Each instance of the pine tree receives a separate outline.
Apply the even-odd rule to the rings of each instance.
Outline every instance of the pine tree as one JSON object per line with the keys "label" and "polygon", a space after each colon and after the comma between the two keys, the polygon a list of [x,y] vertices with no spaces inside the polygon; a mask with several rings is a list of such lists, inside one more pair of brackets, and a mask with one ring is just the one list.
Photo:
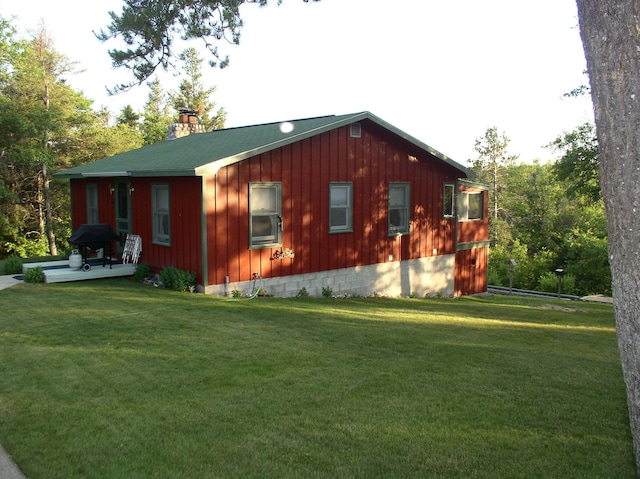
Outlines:
{"label": "pine tree", "polygon": [[224,128],[226,113],[224,109],[220,108],[214,112],[216,105],[211,99],[211,95],[215,92],[216,88],[212,87],[206,88],[203,82],[202,67],[203,60],[194,48],[188,48],[179,56],[184,65],[184,71],[185,77],[181,82],[177,91],[170,92],[169,96],[172,104],[176,112],[181,108],[185,108],[197,112],[200,124],[204,125],[207,131]]}

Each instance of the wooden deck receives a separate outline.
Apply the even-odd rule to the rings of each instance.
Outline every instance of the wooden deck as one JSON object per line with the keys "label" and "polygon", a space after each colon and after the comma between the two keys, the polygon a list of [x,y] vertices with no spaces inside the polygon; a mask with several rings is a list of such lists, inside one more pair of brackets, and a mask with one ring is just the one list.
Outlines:
{"label": "wooden deck", "polygon": [[68,268],[68,260],[57,261],[38,263],[29,263],[23,265],[23,273],[31,268],[39,266],[43,268],[45,277],[45,283],[54,283],[78,281],[115,277],[130,276],[135,273],[136,264],[128,264],[116,263],[112,264],[110,269],[108,264],[103,267],[102,264],[92,264],[91,270],[87,271]]}

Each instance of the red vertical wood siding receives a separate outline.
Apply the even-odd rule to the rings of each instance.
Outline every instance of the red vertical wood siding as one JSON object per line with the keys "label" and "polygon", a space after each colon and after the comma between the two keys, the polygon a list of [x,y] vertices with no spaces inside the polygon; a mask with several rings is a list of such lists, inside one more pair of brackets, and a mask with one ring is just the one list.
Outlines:
{"label": "red vertical wood siding", "polygon": [[[159,177],[157,178],[129,178],[132,189],[131,198],[131,233],[142,236],[143,249],[140,261],[148,262],[157,272],[167,265],[196,273],[198,282],[202,282],[202,212],[202,179],[198,177],[179,177],[171,178]],[[103,178],[99,179],[71,179],[72,209],[72,229],[76,228],[87,221],[86,198],[86,183],[98,183],[99,221],[110,225],[115,230],[115,197],[110,190],[115,183],[114,179]],[[169,184],[170,204],[171,246],[155,245],[152,241],[152,211],[151,186],[155,183]]]}
{"label": "red vertical wood siding", "polygon": [[486,291],[487,285],[488,248],[485,247],[481,248],[476,248],[457,252],[455,262],[456,264],[454,292],[455,296],[459,296],[482,293]]}
{"label": "red vertical wood siding", "polygon": [[71,189],[72,230],[77,229],[79,225],[87,223],[87,210],[86,183],[92,183],[98,185],[98,199],[99,223],[109,223],[114,229],[115,225],[115,199],[110,189],[114,184],[113,180],[104,178],[86,179],[72,179],[70,183]]}
{"label": "red vertical wood siding", "polygon": [[[417,152],[415,147],[371,122],[362,122],[362,138],[351,138],[349,126],[327,132],[220,169],[213,179],[207,179],[207,188],[216,192],[206,197],[209,284],[222,284],[227,274],[232,281],[248,281],[256,271],[267,277],[305,273],[387,262],[392,254],[394,261],[432,256],[434,247],[438,255],[456,253],[455,220],[442,218],[443,183],[455,181],[461,172],[427,153]],[[281,182],[284,229],[282,248],[291,248],[295,254],[295,259],[272,260],[273,253],[281,247],[249,250],[248,211],[249,182]],[[388,182],[409,182],[411,186],[410,234],[398,240],[387,235]],[[353,231],[349,233],[329,234],[329,182],[353,182]]]}
{"label": "red vertical wood siding", "polygon": [[488,201],[488,191],[461,184],[458,192],[469,191],[482,191],[483,197],[483,218],[480,220],[462,221],[458,223],[458,243],[480,243],[475,247],[456,252],[455,269],[454,294],[457,296],[482,293],[486,291],[487,285],[488,251],[488,246],[481,242],[488,242],[488,226],[489,222]]}

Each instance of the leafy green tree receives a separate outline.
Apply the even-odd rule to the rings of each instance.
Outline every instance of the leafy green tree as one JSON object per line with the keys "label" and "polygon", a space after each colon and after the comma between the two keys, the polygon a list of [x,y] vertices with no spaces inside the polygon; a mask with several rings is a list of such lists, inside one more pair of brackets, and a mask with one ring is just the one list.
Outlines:
{"label": "leafy green tree", "polygon": [[[64,80],[62,75],[70,70],[70,63],[55,51],[43,28],[32,40],[19,40],[8,22],[0,20],[0,125],[0,256],[10,253],[20,256],[55,254],[60,247],[66,248],[66,239],[69,235],[69,199],[68,182],[50,182],[51,175],[59,170],[105,156],[110,150],[116,152],[115,142],[125,143],[128,150],[132,144],[141,145],[142,135],[126,125],[107,127],[104,114],[91,111],[92,102],[74,90]],[[99,136],[105,140],[94,141]],[[137,141],[130,138],[137,135]]]}
{"label": "leafy green tree", "polygon": [[159,80],[156,79],[148,83],[150,89],[147,101],[144,106],[142,114],[142,123],[140,128],[144,138],[144,144],[148,145],[165,139],[168,126],[173,121],[169,111],[169,105],[167,96],[164,92]]}
{"label": "leafy green tree", "polygon": [[166,69],[173,68],[174,44],[176,39],[185,40],[202,39],[211,56],[210,65],[224,67],[228,65],[230,59],[220,53],[217,45],[219,41],[224,40],[231,44],[238,44],[243,23],[240,16],[240,7],[244,4],[252,4],[267,5],[267,0],[178,0],[170,2],[163,0],[124,0],[124,5],[120,14],[110,11],[111,23],[96,35],[103,42],[120,37],[127,46],[123,49],[110,49],[109,54],[115,67],[124,67],[132,73],[134,80],[128,83],[117,85],[111,92],[122,91],[143,83],[151,76],[158,67]]}
{"label": "leafy green tree", "polygon": [[555,227],[555,219],[566,207],[566,201],[561,187],[553,174],[553,168],[551,163],[542,164],[538,161],[531,164],[524,164],[514,165],[504,170],[503,181],[503,211],[508,212],[514,227],[512,235],[531,247],[531,253],[545,249],[551,250],[555,249],[559,241]]}
{"label": "leafy green tree", "polygon": [[224,109],[220,108],[214,113],[215,105],[210,96],[215,92],[215,87],[205,87],[201,68],[203,60],[199,56],[197,50],[193,48],[188,48],[179,56],[184,64],[185,77],[181,82],[177,91],[170,92],[169,96],[172,104],[176,112],[181,108],[185,108],[197,112],[200,124],[204,125],[207,131],[224,128],[226,113]]}
{"label": "leafy green tree", "polygon": [[607,263],[606,247],[607,239],[602,202],[594,202],[580,195],[569,195],[563,183],[555,173],[555,164],[535,162],[531,164],[519,164],[505,168],[503,174],[502,211],[509,214],[498,222],[502,227],[500,242],[491,248],[489,256],[489,283],[506,286],[509,278],[508,265],[511,258],[515,259],[518,264],[514,273],[514,287],[534,290],[549,284],[549,274],[559,267],[564,268],[572,277],[574,291],[581,294],[606,293],[610,291],[610,273]]}
{"label": "leafy green tree", "polygon": [[597,202],[602,198],[599,177],[599,161],[597,140],[594,125],[587,121],[570,132],[565,133],[554,140],[549,146],[557,151],[563,152],[555,167],[555,173],[560,181],[566,185],[567,194],[573,197],[582,196],[587,198],[593,202]]}
{"label": "leafy green tree", "polygon": [[55,161],[54,143],[65,126],[65,116],[71,112],[70,88],[61,81],[61,75],[70,71],[72,67],[68,60],[53,49],[51,39],[42,26],[30,42],[11,40],[12,54],[1,89],[3,116],[9,120],[4,125],[6,164],[8,176],[13,176],[13,186],[23,206],[29,205],[26,217],[31,219],[30,233],[38,243],[46,241],[51,254],[56,254],[56,247],[51,202],[50,177],[49,169]]}
{"label": "leafy green tree", "polygon": [[607,295],[611,295],[611,271],[608,256],[608,238],[606,228],[606,219],[602,202],[592,205],[584,206],[579,210],[580,214],[577,221],[565,233],[562,247],[559,251],[559,257],[562,264],[566,265],[566,270],[575,277],[577,291],[582,294],[600,293]]}

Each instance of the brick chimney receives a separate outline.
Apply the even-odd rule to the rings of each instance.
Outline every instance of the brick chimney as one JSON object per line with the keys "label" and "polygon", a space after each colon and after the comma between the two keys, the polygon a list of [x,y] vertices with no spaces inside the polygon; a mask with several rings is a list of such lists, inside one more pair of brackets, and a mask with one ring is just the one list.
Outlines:
{"label": "brick chimney", "polygon": [[198,123],[198,119],[197,112],[186,108],[179,108],[179,122],[169,125],[165,139],[168,140],[172,140],[192,134],[201,133],[205,132],[205,126]]}

